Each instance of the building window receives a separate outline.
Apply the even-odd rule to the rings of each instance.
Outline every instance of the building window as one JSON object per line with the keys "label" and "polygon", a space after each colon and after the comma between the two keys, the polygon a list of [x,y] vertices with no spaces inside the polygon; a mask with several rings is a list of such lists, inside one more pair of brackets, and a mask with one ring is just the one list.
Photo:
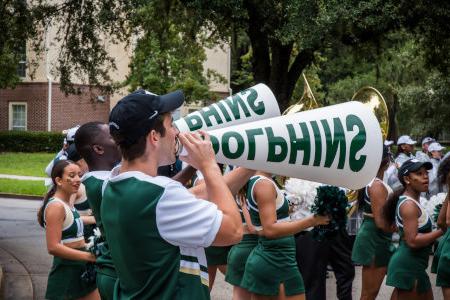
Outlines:
{"label": "building window", "polygon": [[23,78],[26,77],[26,41],[24,41],[20,47],[19,46],[18,53],[20,58],[19,62],[17,66],[17,74],[18,76]]}
{"label": "building window", "polygon": [[9,105],[9,130],[26,131],[27,129],[27,103],[25,102],[10,102]]}

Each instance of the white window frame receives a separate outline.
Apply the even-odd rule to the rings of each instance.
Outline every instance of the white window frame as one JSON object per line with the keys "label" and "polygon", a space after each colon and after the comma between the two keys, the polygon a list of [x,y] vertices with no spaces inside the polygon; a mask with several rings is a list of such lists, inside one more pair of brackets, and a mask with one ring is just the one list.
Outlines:
{"label": "white window frame", "polygon": [[23,131],[27,131],[27,113],[28,111],[27,106],[27,102],[9,102],[9,116],[8,114],[9,122],[9,130],[13,130],[13,105],[24,105],[25,107],[25,130]]}

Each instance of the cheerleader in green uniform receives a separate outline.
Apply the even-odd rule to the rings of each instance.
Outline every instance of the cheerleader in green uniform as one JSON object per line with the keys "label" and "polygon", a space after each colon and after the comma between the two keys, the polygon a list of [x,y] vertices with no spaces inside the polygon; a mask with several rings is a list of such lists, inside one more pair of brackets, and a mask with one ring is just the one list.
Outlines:
{"label": "cheerleader in green uniform", "polygon": [[257,171],[257,175],[250,178],[247,194],[247,205],[252,223],[257,230],[263,230],[258,239],[258,244],[250,254],[247,260],[241,286],[252,293],[252,299],[305,299],[305,291],[303,281],[297,266],[294,234],[312,226],[328,224],[330,217],[314,215],[300,220],[291,221],[289,215],[289,206],[287,200],[267,173]]}
{"label": "cheerleader in green uniform", "polygon": [[74,163],[67,160],[56,162],[52,170],[51,176],[54,185],[45,198],[43,204],[38,213],[38,220],[41,226],[46,229],[46,236],[48,252],[54,256],[52,267],[49,274],[45,298],[50,300],[57,299],[100,299],[99,295],[94,282],[82,279],[82,275],[85,273],[87,262],[95,262],[95,255],[85,251],[85,243],[83,235],[83,223],[77,211],[70,204],[70,199],[71,195],[77,192],[80,185],[80,168]]}
{"label": "cheerleader in green uniform", "polygon": [[399,230],[400,238],[400,243],[399,247],[390,260],[388,267],[386,284],[395,287],[391,299],[419,300],[433,299],[430,281],[426,271],[433,242],[444,233],[441,229],[432,232],[432,224],[429,216],[425,209],[421,206],[419,201],[420,193],[428,190],[428,170],[432,169],[432,164],[428,162],[421,162],[416,159],[410,159],[402,164],[398,172],[398,176],[405,189],[401,196],[389,199],[386,206],[387,212],[386,217],[389,222],[394,220]]}
{"label": "cheerleader in green uniform", "polygon": [[243,224],[243,231],[244,233],[243,238],[239,244],[233,246],[229,252],[227,263],[227,270],[225,278],[225,281],[233,285],[233,300],[251,300],[251,293],[242,287],[242,280],[245,269],[245,265],[250,254],[258,242],[258,237],[252,224],[250,218],[246,203],[246,195],[245,190],[248,186],[244,186],[243,193],[239,193],[236,197],[236,202],[237,202]]}
{"label": "cheerleader in green uniform", "polygon": [[388,185],[383,182],[383,175],[389,165],[390,159],[390,153],[388,147],[383,146],[383,154],[381,163],[376,178],[364,189],[364,193],[362,205],[364,213],[364,219],[356,237],[352,253],[352,260],[356,263],[362,265],[362,282],[361,299],[376,299],[381,285],[386,274],[387,266],[392,253],[391,250],[391,241],[393,229],[385,220],[382,213],[382,209],[388,198],[392,194],[392,190]]}
{"label": "cheerleader in green uniform", "polygon": [[442,289],[444,300],[450,300],[450,230],[447,229],[450,225],[450,206],[447,204],[450,200],[450,156],[440,163],[438,171],[438,178],[440,185],[447,187],[447,195],[443,203],[438,219],[438,226],[445,229],[446,233],[440,241],[433,260],[432,268],[432,272],[437,274],[436,281],[436,285],[441,287]]}

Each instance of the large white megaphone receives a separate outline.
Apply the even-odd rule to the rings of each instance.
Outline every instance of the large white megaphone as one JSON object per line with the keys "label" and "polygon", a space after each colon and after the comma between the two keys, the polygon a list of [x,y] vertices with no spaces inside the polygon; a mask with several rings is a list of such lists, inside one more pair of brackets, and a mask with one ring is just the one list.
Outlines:
{"label": "large white megaphone", "polygon": [[216,156],[217,162],[269,172],[273,174],[299,178],[352,189],[358,189],[364,187],[375,177],[381,162],[382,152],[382,138],[380,126],[372,111],[359,102],[348,102],[346,103],[244,124],[213,130],[209,132]]}
{"label": "large white megaphone", "polygon": [[265,84],[258,84],[254,86],[202,109],[198,111],[191,113],[180,119],[174,122],[180,132],[184,132],[195,131],[200,129],[209,131],[210,130],[251,122],[264,119],[280,116],[280,110],[276,98],[270,89]]}

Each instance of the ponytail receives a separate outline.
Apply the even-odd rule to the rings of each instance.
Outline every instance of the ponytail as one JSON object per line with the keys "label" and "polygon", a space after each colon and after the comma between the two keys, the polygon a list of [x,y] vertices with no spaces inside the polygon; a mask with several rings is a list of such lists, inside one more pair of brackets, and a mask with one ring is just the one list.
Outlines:
{"label": "ponytail", "polygon": [[404,193],[405,189],[403,186],[402,188],[396,191],[390,196],[386,202],[383,207],[383,215],[385,220],[388,224],[389,225],[393,225],[395,224],[395,220],[397,204],[398,204],[400,196]]}
{"label": "ponytail", "polygon": [[56,191],[56,187],[54,183],[51,189],[50,189],[44,197],[42,204],[38,211],[37,216],[37,220],[39,224],[42,228],[45,228],[44,212],[47,205],[49,201],[49,199],[53,197]]}

